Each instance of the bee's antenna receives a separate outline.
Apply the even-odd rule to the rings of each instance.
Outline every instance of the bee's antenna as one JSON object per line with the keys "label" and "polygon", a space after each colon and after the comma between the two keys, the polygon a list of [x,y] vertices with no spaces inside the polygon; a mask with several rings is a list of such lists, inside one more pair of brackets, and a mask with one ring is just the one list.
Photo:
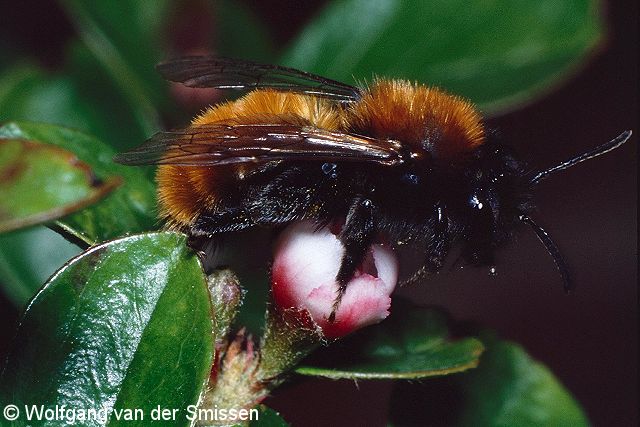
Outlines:
{"label": "bee's antenna", "polygon": [[584,161],[601,155],[611,151],[621,146],[633,135],[631,129],[623,132],[617,137],[610,141],[597,147],[592,150],[574,157],[548,169],[540,172],[530,180],[530,184],[536,184],[550,175],[556,172],[564,170]]}
{"label": "bee's antenna", "polygon": [[557,246],[548,233],[544,229],[534,222],[531,218],[526,215],[520,215],[519,220],[527,224],[532,227],[532,228],[551,256],[559,272],[562,279],[565,293],[569,293],[573,289],[573,285],[571,281],[568,268]]}

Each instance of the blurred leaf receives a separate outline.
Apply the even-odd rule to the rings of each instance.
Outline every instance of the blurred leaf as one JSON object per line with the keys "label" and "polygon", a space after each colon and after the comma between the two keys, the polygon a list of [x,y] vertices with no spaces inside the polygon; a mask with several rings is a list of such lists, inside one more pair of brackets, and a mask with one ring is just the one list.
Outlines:
{"label": "blurred leaf", "polygon": [[65,262],[80,252],[79,248],[65,240],[62,236],[44,227],[34,227],[27,229],[0,235],[0,285],[3,291],[16,307],[22,309],[46,280],[50,276]]}
{"label": "blurred leaf", "polygon": [[264,405],[259,405],[256,407],[259,411],[258,418],[249,422],[249,427],[285,427],[290,426],[281,416],[278,412]]}
{"label": "blurred leaf", "polygon": [[131,104],[127,98],[110,77],[102,65],[85,45],[77,40],[68,44],[66,54],[65,72],[72,80],[77,89],[92,107],[93,111],[98,115],[99,119],[94,121],[89,132],[118,150],[130,149],[142,143],[150,134],[147,119],[141,115],[136,105]]}
{"label": "blurred leaf", "polygon": [[338,0],[328,4],[284,53],[281,63],[349,83],[356,79],[370,81],[373,75],[416,80],[425,84],[438,86],[470,99],[488,113],[504,111],[524,102],[528,102],[565,78],[583,62],[603,38],[601,19],[598,13],[599,2],[592,0],[572,0],[561,2],[553,0],[527,1],[440,0],[427,2],[398,0]]}
{"label": "blurred leaf", "polygon": [[109,177],[104,181],[96,179],[90,165],[78,160],[73,153],[54,146],[31,141],[8,139],[0,139],[0,193],[4,196],[0,200],[0,233],[52,220],[79,210],[97,202],[111,192],[122,181],[117,177]]}
{"label": "blurred leaf", "polygon": [[342,341],[328,349],[315,353],[312,360],[316,363],[300,366],[295,370],[299,374],[331,378],[368,379],[380,379],[419,378],[444,375],[463,371],[476,367],[484,346],[476,338],[468,338],[452,341],[448,339],[447,321],[443,314],[432,309],[413,307],[396,299],[392,308],[392,315],[381,324],[364,330],[352,337]]}
{"label": "blurred leaf", "polygon": [[61,219],[59,223],[67,231],[89,244],[113,238],[124,234],[150,230],[156,228],[155,211],[155,192],[154,185],[147,175],[148,171],[143,168],[135,168],[114,164],[112,160],[114,152],[110,147],[89,136],[77,131],[52,125],[24,122],[12,122],[0,127],[0,138],[27,139],[53,145],[72,152],[82,161],[90,165],[97,178],[104,180],[110,176],[116,175],[122,178],[123,184],[102,201],[79,212]]}
{"label": "blurred leaf", "polygon": [[0,69],[4,68],[5,64],[11,63],[15,61],[18,54],[16,47],[6,39],[0,39]]}
{"label": "blurred leaf", "polygon": [[27,120],[44,122],[66,126],[84,131],[93,135],[115,147],[122,148],[130,148],[141,143],[149,135],[145,131],[145,124],[137,121],[135,111],[119,93],[109,78],[105,76],[101,67],[81,44],[73,44],[76,48],[70,50],[68,72],[62,75],[51,75],[32,65],[25,64],[13,66],[0,76],[0,121]]}
{"label": "blurred leaf", "polygon": [[29,120],[47,122],[71,127],[90,132],[103,129],[100,124],[109,119],[102,118],[82,96],[75,84],[68,76],[50,76],[33,66],[24,64],[13,67],[0,76],[0,121],[15,120]]}
{"label": "blurred leaf", "polygon": [[[186,248],[184,236],[172,233],[155,233],[128,237],[94,247],[59,270],[32,301],[20,323],[17,338],[0,380],[0,401],[17,405],[64,405],[68,408],[142,409],[147,416],[158,404],[162,408],[183,408],[197,403],[210,374],[213,347],[211,306],[203,272],[196,257]],[[106,425],[147,425],[144,421],[138,423],[118,421],[113,413]],[[185,417],[171,425],[190,425]],[[23,416],[15,425],[28,425]]]}
{"label": "blurred leaf", "polygon": [[[268,275],[253,274],[249,274],[240,278],[244,288],[249,290],[244,297],[243,301],[234,323],[237,327],[245,327],[249,332],[259,336],[263,328],[265,321],[265,313],[269,297],[270,287],[268,281]],[[235,256],[242,256],[240,253]]]}
{"label": "blurred leaf", "polygon": [[397,427],[434,425],[467,426],[588,426],[589,422],[580,406],[547,368],[527,355],[521,347],[512,343],[483,338],[487,351],[483,354],[478,368],[460,375],[417,384],[397,383],[392,394],[390,424]]}
{"label": "blurred leaf", "polygon": [[166,26],[171,4],[169,0],[123,0],[116,2],[99,2],[87,0],[59,0],[60,4],[76,27],[81,38],[115,83],[127,100],[137,116],[136,120],[144,126],[145,133],[149,135],[159,128],[156,108],[167,110],[169,106],[166,84],[155,71],[154,66],[162,57],[161,45],[162,33]]}
{"label": "blurred leaf", "polygon": [[590,425],[580,406],[561,383],[555,377],[546,366],[534,360],[517,344],[494,340],[487,343],[488,351],[481,361],[480,368],[460,379],[465,389],[466,403],[460,424],[466,426],[524,425],[531,426],[585,426]]}
{"label": "blurred leaf", "polygon": [[213,6],[215,18],[214,22],[216,33],[216,52],[223,56],[243,58],[261,61],[268,61],[273,59],[274,46],[268,31],[263,22],[257,19],[246,6],[239,2],[227,0],[222,0],[210,4]]}

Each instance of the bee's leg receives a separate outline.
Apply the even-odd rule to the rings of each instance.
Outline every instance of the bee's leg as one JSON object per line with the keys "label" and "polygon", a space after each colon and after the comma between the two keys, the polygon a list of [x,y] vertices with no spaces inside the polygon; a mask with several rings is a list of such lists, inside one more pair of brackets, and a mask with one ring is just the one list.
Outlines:
{"label": "bee's leg", "polygon": [[206,247],[209,237],[200,235],[189,234],[187,238],[186,244],[188,248],[195,252],[200,258],[204,258],[204,248]]}
{"label": "bee's leg", "polygon": [[450,248],[450,238],[448,230],[449,221],[446,215],[444,204],[438,203],[435,208],[435,215],[433,229],[433,235],[427,244],[425,267],[430,272],[436,272],[441,269]]}
{"label": "bee's leg", "polygon": [[375,229],[373,216],[374,206],[371,200],[364,198],[359,198],[354,201],[349,210],[344,227],[338,237],[345,248],[345,252],[341,261],[341,265],[336,277],[339,286],[338,293],[334,302],[332,311],[328,319],[332,322],[335,319],[335,315],[345,291],[348,283],[353,276],[356,270],[361,264],[375,236]]}
{"label": "bee's leg", "polygon": [[412,276],[402,282],[402,286],[415,283],[429,274],[437,272],[442,268],[445,259],[448,254],[450,247],[450,237],[448,229],[449,222],[443,204],[437,204],[435,210],[433,218],[430,220],[432,233],[429,237],[425,248],[426,256],[424,263]]}
{"label": "bee's leg", "polygon": [[243,207],[232,207],[215,211],[204,211],[195,221],[191,228],[191,234],[198,236],[206,236],[211,237],[216,234],[220,233],[240,231],[255,225],[250,216]]}
{"label": "bee's leg", "polygon": [[222,245],[223,238],[226,232],[238,231],[249,227],[253,225],[245,211],[241,208],[234,207],[225,210],[215,211],[205,211],[197,218],[189,230],[187,244],[190,248],[196,252],[207,274],[220,267],[220,254],[219,249]]}

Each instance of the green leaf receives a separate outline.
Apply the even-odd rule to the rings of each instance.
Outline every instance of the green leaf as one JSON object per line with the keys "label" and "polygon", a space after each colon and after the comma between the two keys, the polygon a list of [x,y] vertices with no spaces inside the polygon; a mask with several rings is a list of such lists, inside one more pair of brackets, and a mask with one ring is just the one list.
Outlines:
{"label": "green leaf", "polygon": [[20,64],[9,69],[0,76],[0,121],[19,120],[39,121],[71,127],[91,134],[119,149],[130,148],[141,143],[148,137],[147,125],[140,120],[137,108],[128,104],[127,99],[119,92],[102,67],[80,42],[70,44],[65,74],[49,74],[32,65]]}
{"label": "green leaf", "polygon": [[523,348],[513,343],[494,340],[487,342],[488,350],[481,360],[480,368],[470,373],[461,379],[465,390],[466,402],[460,425],[468,426],[522,425],[533,426],[588,426],[589,422],[580,406],[546,366],[530,357]]}
{"label": "green leaf", "polygon": [[[242,305],[239,310],[234,323],[238,328],[244,327],[251,333],[259,336],[264,327],[266,310],[269,299],[270,286],[268,281],[269,275],[267,271],[261,271],[241,277],[241,282],[244,288],[250,290],[244,297]],[[234,257],[241,257],[242,253],[235,253]],[[270,248],[265,248],[266,252]]]}
{"label": "green leaf", "polygon": [[168,108],[167,86],[155,71],[154,66],[161,58],[162,34],[169,15],[171,3],[167,0],[126,0],[115,2],[98,2],[86,0],[59,0],[60,4],[76,28],[82,40],[101,64],[139,116],[138,120],[145,125],[145,130],[148,135],[158,128],[158,119],[156,108],[164,109]]}
{"label": "green leaf", "polygon": [[80,252],[79,248],[66,240],[58,234],[44,227],[33,227],[28,229],[13,232],[0,235],[0,286],[6,295],[16,307],[22,309],[46,280],[50,276],[64,263]]}
{"label": "green leaf", "polygon": [[150,131],[157,131],[155,127],[151,129],[149,119],[142,114],[137,105],[130,103],[126,95],[111,78],[103,66],[83,43],[78,40],[74,40],[67,45],[64,72],[70,78],[81,95],[91,106],[98,118],[92,121],[90,129],[79,128],[97,137],[104,142],[121,151],[138,145],[150,136]]}
{"label": "green leaf", "polygon": [[[185,247],[185,236],[173,233],[154,233],[127,237],[92,248],[60,269],[30,303],[20,323],[16,341],[0,380],[0,402],[14,404],[20,407],[33,404],[49,407],[65,405],[69,408],[105,408],[110,414],[109,421],[98,425],[148,425],[151,410],[157,407],[180,409],[180,417],[170,425],[190,425],[185,416],[187,405],[196,405],[211,371],[213,344],[211,307],[204,275],[196,256]],[[131,422],[116,419],[116,411],[140,407],[147,421]],[[27,422],[23,415],[14,425],[47,425],[44,421],[39,423]]]}
{"label": "green leaf", "polygon": [[0,233],[53,220],[86,207],[103,198],[122,182],[118,177],[107,177],[105,181],[97,180],[91,166],[78,160],[73,153],[54,146],[31,141],[10,139],[0,139],[0,193],[4,196],[0,200]]}
{"label": "green leaf", "polygon": [[524,102],[529,102],[576,70],[603,39],[602,23],[598,11],[600,4],[594,0],[571,0],[560,2],[553,0],[530,1],[526,0],[467,1],[462,0],[414,1],[396,0],[339,0],[330,3],[306,28],[284,53],[282,62],[287,65],[346,82],[370,80],[373,75],[414,80],[443,88],[473,100],[486,114],[504,111]]}
{"label": "green leaf", "polygon": [[[24,64],[14,66],[0,76],[0,121],[17,120],[24,120],[39,121],[72,127],[88,132],[97,132],[101,136],[110,135],[106,123],[108,119],[100,116],[90,101],[85,98],[72,79],[67,76],[50,76],[33,65]],[[113,127],[113,123],[109,122],[109,126]]]}
{"label": "green leaf", "polygon": [[60,220],[60,226],[77,238],[89,244],[113,238],[125,234],[156,229],[155,210],[155,190],[153,182],[149,178],[150,172],[143,168],[135,168],[114,164],[112,159],[115,152],[107,145],[87,135],[77,131],[52,125],[24,122],[12,122],[0,127],[0,138],[33,140],[52,145],[73,152],[79,160],[90,165],[97,178],[104,180],[110,176],[120,176],[124,183],[101,202]]}
{"label": "green leaf", "polygon": [[272,60],[274,48],[270,35],[263,22],[257,19],[246,6],[237,1],[223,0],[211,4],[214,10],[216,38],[219,42],[216,47],[221,56],[244,58],[262,61]]}
{"label": "green leaf", "polygon": [[341,341],[334,347],[316,353],[313,357],[314,364],[300,366],[295,370],[298,374],[331,378],[368,379],[380,379],[419,378],[445,375],[463,371],[477,366],[480,355],[483,351],[483,345],[476,338],[466,338],[452,341],[448,339],[447,320],[443,314],[431,309],[412,307],[396,299],[392,308],[392,315],[381,324],[364,330],[351,338]]}
{"label": "green leaf", "polygon": [[512,343],[482,338],[487,349],[482,357],[478,368],[460,375],[417,384],[397,383],[391,398],[390,425],[396,426],[439,425],[464,426],[588,426],[589,422],[580,406],[565,388],[543,364],[533,359],[519,346]]}

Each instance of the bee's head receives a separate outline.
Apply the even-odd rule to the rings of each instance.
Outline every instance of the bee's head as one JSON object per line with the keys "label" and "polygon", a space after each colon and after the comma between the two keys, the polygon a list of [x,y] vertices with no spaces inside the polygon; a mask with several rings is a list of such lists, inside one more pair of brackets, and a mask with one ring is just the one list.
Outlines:
{"label": "bee's head", "polygon": [[527,214],[533,209],[531,187],[525,177],[525,165],[517,160],[508,148],[495,141],[490,140],[474,151],[472,159],[465,169],[462,198],[459,204],[464,220],[462,233],[464,241],[463,245],[464,249],[463,255],[469,263],[476,265],[486,265],[490,266],[494,264],[493,254],[496,248],[509,239],[520,222],[519,217]]}
{"label": "bee's head", "polygon": [[531,174],[527,173],[523,164],[515,159],[509,149],[496,142],[489,141],[473,153],[473,158],[466,169],[464,203],[465,217],[463,234],[464,240],[464,250],[463,255],[470,264],[492,266],[494,262],[493,256],[494,250],[511,237],[517,226],[524,223],[531,227],[551,255],[562,277],[566,292],[571,288],[567,268],[557,247],[547,232],[533,221],[529,215],[533,208],[532,192],[535,186],[553,173],[566,169],[581,162],[608,152],[624,144],[631,137],[631,131],[627,131],[611,141],[545,170]]}

